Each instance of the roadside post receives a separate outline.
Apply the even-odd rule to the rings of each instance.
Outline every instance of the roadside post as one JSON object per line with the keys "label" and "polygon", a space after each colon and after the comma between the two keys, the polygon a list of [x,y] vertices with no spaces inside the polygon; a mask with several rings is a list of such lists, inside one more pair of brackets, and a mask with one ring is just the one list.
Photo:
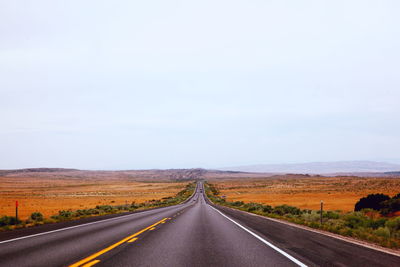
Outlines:
{"label": "roadside post", "polygon": [[16,224],[18,224],[18,201],[16,201],[16,211],[15,215],[16,219]]}
{"label": "roadside post", "polygon": [[322,226],[323,221],[322,223],[323,215],[323,202],[321,199],[320,206],[320,223]]}

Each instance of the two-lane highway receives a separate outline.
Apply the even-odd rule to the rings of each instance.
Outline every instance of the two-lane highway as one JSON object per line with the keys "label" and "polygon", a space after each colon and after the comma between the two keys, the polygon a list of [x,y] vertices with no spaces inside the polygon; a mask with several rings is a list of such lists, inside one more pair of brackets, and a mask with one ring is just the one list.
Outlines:
{"label": "two-lane highway", "polygon": [[139,242],[127,247],[111,257],[107,257],[99,263],[99,266],[273,266],[297,266],[293,261],[261,242],[226,218],[206,203],[204,196],[198,188],[190,207],[173,216],[172,219],[143,238],[143,242]]}
{"label": "two-lane highway", "polygon": [[0,241],[0,266],[149,266],[324,266],[400,266],[400,257],[388,254],[294,227],[261,218],[242,212],[210,205],[204,196],[202,183],[200,183],[191,199],[184,204],[137,213],[56,230],[19,238]]}

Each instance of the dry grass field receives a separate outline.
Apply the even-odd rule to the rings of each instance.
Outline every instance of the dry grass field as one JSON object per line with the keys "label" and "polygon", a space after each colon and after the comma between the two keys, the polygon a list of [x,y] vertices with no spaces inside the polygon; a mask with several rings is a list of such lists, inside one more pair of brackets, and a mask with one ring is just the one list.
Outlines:
{"label": "dry grass field", "polygon": [[74,177],[51,178],[46,176],[42,177],[19,177],[13,176],[9,177],[5,176],[0,178],[0,215],[14,216],[15,212],[15,201],[19,200],[19,213],[21,219],[26,219],[32,212],[39,211],[46,217],[57,214],[59,210],[93,208],[97,205],[116,205],[134,202],[139,203],[154,199],[160,199],[164,197],[173,196],[184,188],[187,182],[170,182],[166,181],[160,182],[140,182],[129,179],[120,178],[116,179],[96,178],[89,179],[73,178]]}
{"label": "dry grass field", "polygon": [[220,191],[222,196],[226,196],[226,200],[233,201],[255,202],[266,204],[273,206],[284,204],[295,206],[304,209],[319,209],[321,200],[324,200],[324,206],[326,210],[333,210],[352,211],[356,202],[362,197],[374,193],[383,193],[392,196],[400,192],[400,178],[381,178],[339,177],[287,177],[283,176],[278,178],[274,178],[238,180],[210,180]]}

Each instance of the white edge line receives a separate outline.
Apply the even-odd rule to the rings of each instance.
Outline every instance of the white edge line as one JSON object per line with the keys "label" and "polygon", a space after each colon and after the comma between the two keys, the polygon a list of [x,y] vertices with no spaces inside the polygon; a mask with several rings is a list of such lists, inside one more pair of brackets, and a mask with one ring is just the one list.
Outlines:
{"label": "white edge line", "polygon": [[[54,230],[40,233],[31,235],[24,236],[12,239],[1,241],[0,240],[0,244],[11,242],[23,239],[49,234],[51,233],[63,231],[75,228],[82,227],[94,224],[121,219],[128,217],[129,217],[140,214],[156,211],[156,209],[151,209],[153,210],[146,210],[142,212],[138,212],[136,213],[119,216],[115,218],[111,218],[97,221],[78,225],[68,227]],[[175,206],[169,206],[174,207],[178,205],[173,205]],[[183,204],[182,202],[181,204],[177,204],[179,205]],[[169,207],[165,207],[165,208],[169,208]]]}
{"label": "white edge line", "polygon": [[219,213],[226,218],[234,223],[241,228],[255,237],[264,243],[292,261],[298,265],[302,267],[309,267],[295,258],[277,247],[264,239],[258,235],[254,233],[235,221],[224,214],[220,211],[210,205],[209,204],[210,207]]}

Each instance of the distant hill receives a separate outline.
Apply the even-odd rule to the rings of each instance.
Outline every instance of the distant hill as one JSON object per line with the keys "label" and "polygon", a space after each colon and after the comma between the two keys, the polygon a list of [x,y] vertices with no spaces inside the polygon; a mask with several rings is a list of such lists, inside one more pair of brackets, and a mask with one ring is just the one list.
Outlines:
{"label": "distant hill", "polygon": [[4,170],[0,170],[0,176],[9,175],[9,174],[26,173],[49,173],[68,172],[77,171],[77,169],[56,168],[26,168],[24,169],[20,169]]}
{"label": "distant hill", "polygon": [[400,176],[400,171],[394,171],[392,172],[385,172],[385,174],[390,175],[396,176]]}
{"label": "distant hill", "polygon": [[146,181],[178,181],[200,179],[234,179],[257,178],[298,178],[307,177],[310,175],[343,176],[376,177],[387,177],[400,176],[400,165],[381,162],[361,161],[344,161],[340,162],[322,162],[295,164],[279,164],[255,165],[225,168],[221,170],[215,170],[198,168],[186,169],[160,169],[138,170],[86,170],[55,168],[36,168],[5,170],[0,170],[0,177],[6,177],[60,179],[66,178],[71,179],[107,180],[114,179],[122,179]]}
{"label": "distant hill", "polygon": [[288,173],[311,174],[323,174],[346,173],[371,173],[394,172],[398,172],[400,169],[400,165],[391,163],[370,161],[339,161],[337,162],[316,162],[293,164],[266,164],[242,166],[223,168],[220,170],[225,170],[247,172],[270,173]]}
{"label": "distant hill", "polygon": [[129,179],[146,181],[153,180],[153,181],[160,180],[180,181],[181,180],[207,179],[212,178],[255,178],[268,177],[272,175],[261,173],[249,173],[233,171],[210,170],[198,168],[188,169],[169,169],[161,170],[157,169],[149,170],[114,170],[116,171],[108,170],[81,170],[73,169],[51,168],[32,168],[28,169],[0,170],[0,177],[5,176],[9,177],[30,178],[55,178],[60,179],[64,178],[89,179]]}

